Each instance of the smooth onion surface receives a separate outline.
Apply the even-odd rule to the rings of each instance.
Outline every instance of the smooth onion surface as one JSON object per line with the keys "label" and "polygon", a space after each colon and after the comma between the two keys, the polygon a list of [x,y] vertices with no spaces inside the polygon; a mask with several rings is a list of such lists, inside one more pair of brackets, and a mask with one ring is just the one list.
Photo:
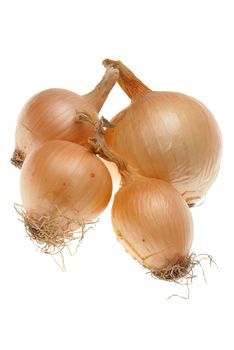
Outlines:
{"label": "smooth onion surface", "polygon": [[[70,141],[84,145],[87,145],[87,141],[88,137],[93,136],[93,126],[86,122],[79,120],[79,113],[85,113],[91,116],[94,120],[98,119],[98,114],[102,107],[109,93],[117,80],[118,74],[118,69],[111,68],[106,71],[104,76],[97,86],[88,94],[81,96],[71,91],[63,89],[56,89],[56,88],[45,90],[35,95],[26,103],[21,112],[17,124],[15,138],[15,154],[23,160],[31,150],[44,142],[52,140],[63,140]],[[14,155],[11,163],[14,163]]]}
{"label": "smooth onion surface", "polygon": [[181,261],[189,255],[190,250],[193,238],[193,224],[191,214],[186,203],[175,189],[169,184],[161,180],[147,179],[136,180],[126,185],[121,187],[115,196],[112,209],[112,223],[118,239],[128,253],[144,266],[152,271],[165,268]]}
{"label": "smooth onion surface", "polygon": [[116,126],[107,130],[105,141],[109,148],[125,160],[141,174],[148,177],[158,178],[169,182],[176,188],[189,204],[196,203],[205,195],[216,178],[220,167],[222,147],[221,133],[215,119],[210,111],[199,101],[182,93],[172,92],[153,92],[137,79],[131,71],[119,61],[106,60],[108,64],[112,65],[120,70],[120,77],[118,81],[120,85],[132,100],[131,104],[115,116],[110,122]]}
{"label": "smooth onion surface", "polygon": [[221,155],[221,137],[219,129],[215,120],[210,112],[198,101],[188,96],[179,93],[167,92],[149,92],[148,94],[133,101],[131,105],[116,116],[111,121],[116,127],[108,130],[105,139],[108,146],[122,158],[138,170],[144,176],[162,179],[172,184],[188,202],[193,202],[201,199],[207,192],[209,188],[214,181],[219,171]]}
{"label": "smooth onion surface", "polygon": [[20,150],[26,155],[35,147],[46,141],[57,139],[70,141],[82,144],[87,144],[87,138],[92,135],[92,131],[93,129],[91,125],[78,120],[77,111],[93,112],[93,116],[97,117],[97,112],[91,111],[90,104],[86,99],[68,90],[62,89],[48,89],[37,94],[29,100],[21,111],[17,125],[16,132],[16,149]]}
{"label": "smooth onion surface", "polygon": [[32,215],[36,219],[46,215],[52,218],[58,214],[58,210],[65,216],[76,222],[84,223],[95,219],[105,208],[109,202],[112,191],[112,181],[109,173],[103,162],[92,153],[82,146],[66,141],[51,141],[44,144],[31,153],[26,159],[22,168],[20,185],[21,189],[22,203],[28,215]]}

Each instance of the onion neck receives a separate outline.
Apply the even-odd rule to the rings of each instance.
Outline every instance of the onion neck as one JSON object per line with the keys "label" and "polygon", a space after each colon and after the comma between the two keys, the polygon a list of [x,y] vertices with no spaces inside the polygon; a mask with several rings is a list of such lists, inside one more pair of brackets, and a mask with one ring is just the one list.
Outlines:
{"label": "onion neck", "polygon": [[102,79],[91,92],[83,96],[89,101],[90,101],[90,104],[94,110],[98,113],[99,113],[107,98],[110,92],[117,81],[117,80],[119,76],[119,70],[113,67],[108,67]]}
{"label": "onion neck", "polygon": [[98,121],[94,122],[89,115],[83,113],[79,115],[79,119],[89,123],[93,125],[95,129],[95,136],[88,139],[89,146],[91,151],[107,161],[115,163],[121,176],[121,185],[123,186],[127,185],[131,183],[137,179],[144,178],[133,168],[125,161],[115,153],[109,149],[105,142],[105,137],[104,139],[105,133],[107,128],[111,128],[115,126],[110,123],[110,122],[103,117]]}
{"label": "onion neck", "polygon": [[151,91],[146,85],[135,76],[131,70],[120,61],[116,61],[108,59],[103,60],[103,64],[106,68],[111,67],[115,68],[119,70],[119,74],[118,83],[123,90],[128,96],[131,99],[133,99],[140,95],[142,95],[146,93]]}

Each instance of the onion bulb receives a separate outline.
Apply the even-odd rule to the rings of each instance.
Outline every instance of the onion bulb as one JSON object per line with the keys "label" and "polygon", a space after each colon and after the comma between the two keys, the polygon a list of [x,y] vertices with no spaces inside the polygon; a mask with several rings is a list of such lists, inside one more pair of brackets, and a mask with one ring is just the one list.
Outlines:
{"label": "onion bulb", "polygon": [[103,64],[107,67],[114,67],[119,69],[119,78],[118,83],[131,99],[131,104],[115,116],[110,122],[116,126],[107,130],[105,140],[108,147],[144,176],[161,179],[172,184],[178,191],[190,206],[194,205],[205,195],[216,178],[220,166],[222,143],[220,130],[211,112],[199,101],[182,93],[172,92],[156,92],[151,90],[146,86],[121,62],[106,59]]}
{"label": "onion bulb", "polygon": [[74,231],[80,228],[84,229],[85,225],[92,222],[105,208],[108,204],[112,193],[112,181],[109,173],[102,161],[86,148],[80,145],[66,141],[56,140],[45,143],[30,153],[24,162],[21,173],[20,184],[23,209],[19,210],[24,222],[27,232],[31,238],[41,245],[42,249],[46,252],[50,252],[67,244],[70,240],[74,239]]}
{"label": "onion bulb", "polygon": [[94,120],[98,119],[98,114],[117,79],[118,75],[118,69],[109,68],[106,72],[99,84],[88,94],[81,96],[71,91],[63,89],[56,89],[56,88],[45,90],[35,95],[26,103],[21,112],[18,121],[15,134],[15,149],[11,161],[16,166],[21,168],[23,161],[30,151],[44,142],[57,139],[71,141],[83,145],[87,145],[87,138],[93,134],[93,127],[89,124],[82,121],[77,117],[77,113],[83,112],[91,115]]}
{"label": "onion bulb", "polygon": [[[193,276],[192,269],[198,262],[190,251],[193,239],[193,223],[190,211],[186,202],[173,186],[163,180],[145,177],[135,172],[133,168],[106,146],[104,138],[107,130],[113,126],[103,117],[95,125],[96,132],[95,137],[89,140],[92,151],[105,159],[115,163],[121,175],[121,187],[115,195],[112,208],[112,223],[118,239],[128,253],[146,268],[148,268],[155,277],[166,280],[177,280],[183,278],[189,279]],[[93,123],[88,116],[83,116],[83,120]]]}
{"label": "onion bulb", "polygon": [[176,190],[169,184],[164,181],[156,179],[139,177],[125,183],[123,185],[115,195],[112,210],[112,219],[113,227],[119,241],[128,253],[146,268],[150,270],[155,277],[166,280],[176,280],[188,276],[194,263],[193,256],[190,252],[193,238],[193,224],[190,211],[186,203]]}

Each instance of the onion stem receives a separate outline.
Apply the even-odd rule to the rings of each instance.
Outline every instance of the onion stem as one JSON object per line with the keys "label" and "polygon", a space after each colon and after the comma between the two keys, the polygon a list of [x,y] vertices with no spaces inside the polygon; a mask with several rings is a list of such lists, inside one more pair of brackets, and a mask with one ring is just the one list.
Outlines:
{"label": "onion stem", "polygon": [[144,83],[135,76],[133,72],[120,61],[116,61],[108,59],[105,59],[103,62],[104,67],[108,69],[108,67],[112,67],[118,69],[119,71],[119,76],[118,83],[120,86],[128,96],[131,100],[140,95],[151,91]]}
{"label": "onion stem", "polygon": [[115,127],[108,120],[103,117],[101,117],[98,121],[94,121],[91,116],[86,114],[82,113],[79,115],[79,119],[87,122],[92,124],[95,128],[95,136],[88,139],[89,145],[90,145],[90,149],[93,153],[97,154],[102,158],[108,161],[116,164],[121,175],[121,185],[125,185],[130,182],[137,178],[142,178],[142,176],[138,174],[136,170],[128,165],[122,158],[118,156],[108,148],[105,142],[104,136],[105,136],[106,129]]}
{"label": "onion stem", "polygon": [[111,90],[115,84],[119,76],[119,70],[111,66],[107,68],[105,73],[102,79],[101,80],[92,91],[85,95],[83,95],[85,98],[90,99],[95,110],[100,111],[105,101]]}

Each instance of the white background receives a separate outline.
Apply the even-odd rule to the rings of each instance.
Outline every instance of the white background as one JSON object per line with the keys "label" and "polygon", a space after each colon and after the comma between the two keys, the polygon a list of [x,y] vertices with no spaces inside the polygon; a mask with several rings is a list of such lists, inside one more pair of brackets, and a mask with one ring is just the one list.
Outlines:
{"label": "white background", "polygon": [[[0,70],[1,98],[1,185],[0,206],[1,224],[0,265],[0,311],[1,327],[0,348],[5,350],[16,349],[33,350],[62,349],[112,349],[192,349],[234,349],[233,332],[234,293],[233,282],[233,181],[234,111],[233,102],[234,62],[233,45],[234,22],[233,1],[222,0],[184,1],[154,0],[136,1],[89,1],[61,1],[16,1],[1,1],[0,9],[1,61]],[[66,273],[61,272],[53,260],[36,250],[25,234],[24,230],[13,208],[13,202],[20,202],[19,183],[19,171],[10,165],[9,160],[14,147],[14,130],[19,112],[25,101],[36,92],[51,87],[63,87],[83,94],[92,89],[104,72],[101,62],[106,57],[122,60],[150,87],[156,90],[175,90],[189,94],[203,101],[214,114],[221,128],[224,141],[224,152],[220,174],[202,206],[192,210],[195,227],[195,236],[193,248],[197,253],[211,253],[219,266],[218,270],[204,263],[207,281],[206,285],[199,269],[195,272],[199,274],[190,290],[190,299],[186,300],[176,297],[166,301],[169,295],[175,293],[186,295],[186,288],[152,279],[141,266],[125,253],[116,240],[110,224],[110,206],[105,212],[95,230],[89,232],[75,257],[66,257]],[[130,102],[117,85],[113,90],[102,112],[108,119]]]}

